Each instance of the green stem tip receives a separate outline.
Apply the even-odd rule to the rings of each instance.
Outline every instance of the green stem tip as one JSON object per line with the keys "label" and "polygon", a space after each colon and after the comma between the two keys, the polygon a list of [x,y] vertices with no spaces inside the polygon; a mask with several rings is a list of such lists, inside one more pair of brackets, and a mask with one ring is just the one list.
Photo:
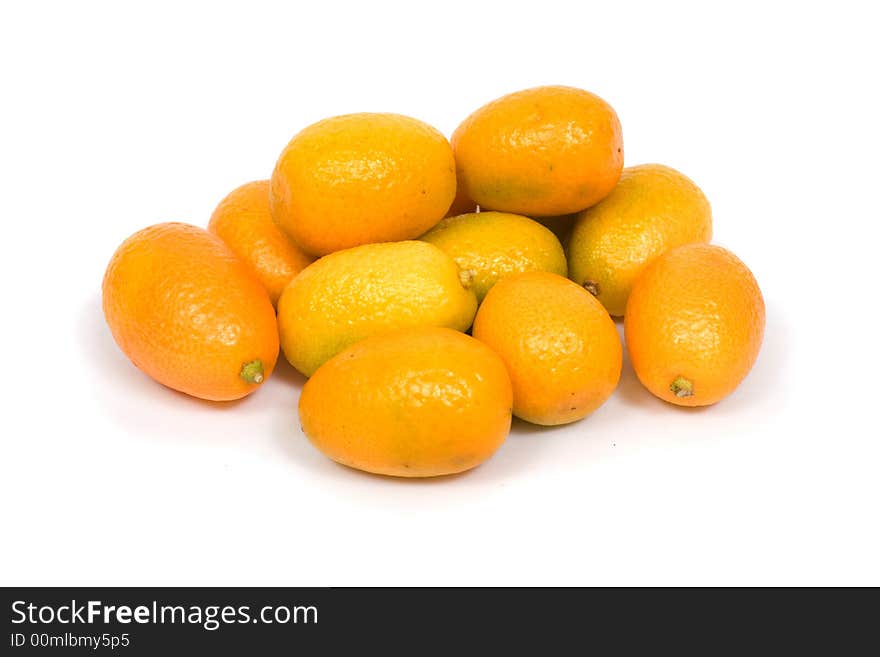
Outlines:
{"label": "green stem tip", "polygon": [[262,383],[264,379],[263,366],[262,362],[259,358],[243,364],[240,373],[241,378],[248,383],[254,384],[258,384]]}
{"label": "green stem tip", "polygon": [[682,376],[678,376],[670,385],[670,390],[674,393],[676,397],[688,397],[694,395],[694,389],[693,382],[687,379]]}

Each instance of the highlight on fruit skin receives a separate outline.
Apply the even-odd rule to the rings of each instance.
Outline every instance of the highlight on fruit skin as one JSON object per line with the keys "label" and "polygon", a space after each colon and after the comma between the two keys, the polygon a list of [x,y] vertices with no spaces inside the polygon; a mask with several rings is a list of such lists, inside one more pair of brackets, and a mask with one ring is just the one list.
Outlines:
{"label": "highlight on fruit skin", "polygon": [[514,392],[514,415],[529,422],[546,426],[564,424],[580,420],[596,410],[611,396],[619,381],[622,364],[622,348],[615,324],[601,304],[581,287],[564,277],[549,272],[533,271],[507,276],[491,289],[478,310],[473,329],[474,337],[484,342],[502,357],[510,374]]}
{"label": "highlight on fruit skin", "polygon": [[248,265],[267,290],[274,306],[277,302],[283,289],[292,278],[316,258],[301,251],[280,230],[272,220],[269,205],[269,180],[261,180],[247,183],[230,192],[218,205],[212,214],[208,226],[208,231],[216,235],[241,259]]}
{"label": "highlight on fruit skin", "polygon": [[111,259],[102,282],[102,301],[105,318],[115,341],[128,358],[150,377],[168,387],[202,399],[220,401],[239,399],[254,392],[272,373],[279,351],[277,327],[274,311],[266,291],[246,265],[234,255],[218,237],[196,226],[174,222],[154,225],[137,232],[122,243]]}
{"label": "highlight on fruit skin", "polygon": [[625,168],[616,187],[599,203],[575,215],[573,225],[566,244],[570,278],[596,296],[613,316],[623,316],[631,289],[640,272],[656,257],[671,248],[693,242],[709,242],[712,235],[712,217],[710,204],[698,186],[681,172],[661,164],[645,164]]}
{"label": "highlight on fruit skin", "polygon": [[299,402],[300,423],[307,438],[325,455],[343,465],[377,474],[404,477],[431,477],[457,473],[473,468],[488,459],[505,440],[511,425],[512,388],[506,368],[499,356],[478,340],[448,328],[416,327],[380,334],[355,343],[323,364],[304,385]]}
{"label": "highlight on fruit skin", "polygon": [[414,118],[391,113],[360,113],[331,117],[306,127],[291,140],[277,160],[270,182],[270,209],[274,221],[304,252],[319,256],[365,244],[416,239],[443,218],[452,204],[457,188],[453,152],[448,140],[435,128]]}
{"label": "highlight on fruit skin", "polygon": [[745,379],[758,357],[765,328],[765,305],[759,286],[750,270],[734,254],[720,246],[695,243],[675,248],[656,258],[637,279],[629,298],[624,321],[626,346],[634,369],[641,383],[653,394],[663,400],[681,406],[704,406],[716,403],[731,394]]}
{"label": "highlight on fruit skin", "polygon": [[563,86],[542,86],[511,93],[482,106],[465,119],[453,133],[451,141],[454,151],[460,193],[473,200],[483,208],[535,217],[563,215],[579,211],[600,201],[614,188],[623,166],[623,143],[620,123],[614,109],[603,99],[585,90]]}
{"label": "highlight on fruit skin", "polygon": [[563,276],[567,275],[567,264],[562,246],[552,231],[539,223],[521,215],[491,211],[476,213],[471,213],[445,218],[420,239],[439,247],[456,262],[463,272],[468,272],[470,286],[476,294],[478,302],[482,301],[492,286],[507,275],[528,271],[549,271]]}
{"label": "highlight on fruit skin", "polygon": [[284,290],[278,304],[278,322],[283,352],[290,363],[304,375],[311,376],[319,366],[340,351],[357,341],[375,334],[395,329],[420,326],[436,326],[465,331],[471,326],[477,307],[476,295],[469,285],[469,272],[462,272],[453,260],[438,247],[420,240],[362,245],[325,256],[303,270]]}

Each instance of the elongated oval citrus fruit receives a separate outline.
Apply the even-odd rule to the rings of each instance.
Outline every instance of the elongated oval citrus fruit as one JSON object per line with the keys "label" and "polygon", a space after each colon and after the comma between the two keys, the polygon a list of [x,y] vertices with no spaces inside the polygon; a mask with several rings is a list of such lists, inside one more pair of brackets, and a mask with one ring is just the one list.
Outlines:
{"label": "elongated oval citrus fruit", "polygon": [[117,344],[133,363],[152,378],[169,387],[200,398],[217,401],[241,398],[256,390],[272,373],[279,350],[277,327],[273,308],[266,291],[244,263],[238,259],[219,238],[198,227],[182,223],[162,223],[144,229],[131,236],[118,248],[107,267],[102,286],[104,315]]}

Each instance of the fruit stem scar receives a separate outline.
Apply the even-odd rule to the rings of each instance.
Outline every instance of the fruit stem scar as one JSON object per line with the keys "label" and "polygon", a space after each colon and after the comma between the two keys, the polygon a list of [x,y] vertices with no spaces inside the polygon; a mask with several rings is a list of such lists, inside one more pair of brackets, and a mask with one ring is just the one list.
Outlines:
{"label": "fruit stem scar", "polygon": [[600,287],[598,282],[589,279],[583,282],[583,287],[594,296],[598,297],[600,293]]}
{"label": "fruit stem scar", "polygon": [[475,278],[476,272],[472,269],[464,269],[459,271],[459,279],[462,285],[465,289],[469,289]]}
{"label": "fruit stem scar", "polygon": [[264,379],[263,366],[262,362],[259,358],[243,364],[240,373],[241,378],[248,383],[254,384],[258,384],[262,383]]}
{"label": "fruit stem scar", "polygon": [[670,386],[670,390],[674,393],[676,397],[688,397],[694,395],[693,386],[693,382],[681,376],[677,376]]}

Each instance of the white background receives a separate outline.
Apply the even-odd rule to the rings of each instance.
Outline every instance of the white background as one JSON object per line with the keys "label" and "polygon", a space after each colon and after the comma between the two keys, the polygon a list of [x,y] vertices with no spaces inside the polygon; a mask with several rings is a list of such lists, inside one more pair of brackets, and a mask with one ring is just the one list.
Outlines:
{"label": "white background", "polygon": [[[723,10],[710,3],[541,2],[313,3],[321,8],[285,3],[3,3],[0,13],[0,214],[2,218],[2,422],[0,580],[3,584],[180,585],[545,584],[880,584],[878,397],[878,72],[877,23],[856,3],[735,3]],[[417,116],[447,133],[482,103],[519,88],[556,82],[590,89],[612,103],[622,120],[627,165],[654,161],[680,168],[703,188],[713,205],[716,241],[734,250],[754,271],[766,295],[767,329],[762,355],[743,387],[716,407],[690,411],[663,404],[640,387],[627,363],[619,389],[608,403],[586,421],[547,431],[518,422],[495,458],[467,475],[431,481],[397,481],[346,470],[316,452],[299,431],[295,405],[303,380],[285,363],[260,392],[237,404],[208,404],[165,389],[138,372],[115,347],[100,312],[100,283],[105,265],[119,242],[142,226],[173,219],[205,225],[216,202],[242,182],[268,177],[279,151],[300,128],[325,116],[354,111],[392,111]]]}

